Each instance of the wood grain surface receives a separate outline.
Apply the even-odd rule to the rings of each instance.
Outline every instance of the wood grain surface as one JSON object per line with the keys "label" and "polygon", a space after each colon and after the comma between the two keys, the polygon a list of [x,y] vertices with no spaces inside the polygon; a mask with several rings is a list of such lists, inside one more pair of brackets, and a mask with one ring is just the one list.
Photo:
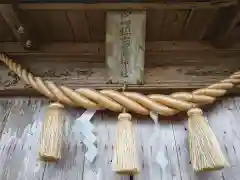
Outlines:
{"label": "wood grain surface", "polygon": [[[77,180],[86,180],[86,174],[93,170],[93,167],[102,173],[102,179],[111,180],[109,179],[126,180],[132,179],[139,180],[159,180],[157,179],[167,180],[171,179],[176,180],[218,180],[222,179],[229,180],[235,180],[239,178],[240,158],[240,135],[238,129],[240,125],[238,119],[240,112],[240,98],[226,98],[214,105],[208,107],[204,109],[204,113],[220,144],[224,154],[229,161],[230,167],[219,171],[195,174],[192,169],[191,163],[189,157],[187,135],[188,137],[187,123],[186,116],[181,116],[165,118],[159,116],[160,129],[159,134],[152,145],[148,144],[154,131],[154,124],[150,117],[134,116],[133,120],[137,139],[138,149],[138,153],[141,165],[141,173],[131,179],[129,176],[120,176],[115,174],[111,171],[111,167],[113,148],[115,144],[115,135],[117,114],[109,113],[105,111],[99,111],[91,121],[95,127],[94,132],[97,136],[97,142],[98,154],[96,160],[90,166],[85,161],[84,154],[86,151],[85,145],[81,142],[82,136],[79,132],[78,123],[74,120],[83,113],[84,109],[78,109],[66,108],[67,116],[65,123],[64,137],[63,158],[55,164],[49,164],[39,161],[38,156],[39,135],[41,130],[42,116],[47,103],[47,99],[36,98],[32,98],[10,97],[12,98],[0,98],[1,126],[2,131],[0,138],[0,178],[4,180],[11,180],[15,179],[20,180],[30,179],[47,180],[64,180],[68,179]],[[166,163],[165,169],[161,169],[160,165],[156,163],[156,153],[161,150]],[[93,180],[93,177],[88,180]]]}
{"label": "wood grain surface", "polygon": [[[144,80],[144,85],[129,85],[126,90],[144,91],[145,94],[149,91],[154,91],[159,93],[164,91],[168,93],[173,91],[188,90],[204,87],[217,82],[227,77],[232,73],[238,70],[240,66],[239,62],[240,53],[238,45],[231,49],[216,49],[205,43],[193,42],[181,42],[171,41],[146,43],[146,54]],[[45,79],[51,80],[59,84],[64,84],[72,88],[87,87],[97,89],[103,89],[107,88],[120,89],[122,84],[115,83],[111,84],[108,80],[108,73],[105,61],[105,48],[104,44],[98,43],[64,43],[48,44],[42,47],[42,51],[25,51],[15,44],[5,43],[3,49],[8,55],[37,76],[43,77]],[[15,75],[6,68],[2,63],[0,69],[0,92],[3,96],[5,94],[24,95],[36,95],[32,89],[28,87]],[[62,49],[61,53],[57,49]],[[237,89],[235,92],[239,92]]]}
{"label": "wood grain surface", "polygon": [[[239,21],[239,18],[235,21],[235,16],[230,16],[232,9],[237,9],[237,0],[219,0],[221,1],[201,2],[185,2],[185,1],[166,3],[154,3],[150,1],[147,3],[104,3],[91,4],[77,3],[40,3],[42,4],[34,3],[18,4],[24,16],[24,22],[27,26],[31,27],[30,32],[38,42],[66,41],[95,42],[105,42],[106,24],[106,15],[107,11],[130,10],[128,9],[141,11],[146,10],[147,27],[146,28],[146,41],[173,40],[200,40],[204,38],[208,40],[225,38],[227,32],[230,37],[236,28]],[[0,41],[16,41],[9,27],[4,22],[3,23],[0,16],[0,21],[2,37],[0,35]],[[227,31],[222,31],[222,29],[232,29],[230,33]],[[230,13],[224,13],[229,9]],[[238,37],[236,41],[240,41]],[[233,20],[236,23],[232,24]]]}

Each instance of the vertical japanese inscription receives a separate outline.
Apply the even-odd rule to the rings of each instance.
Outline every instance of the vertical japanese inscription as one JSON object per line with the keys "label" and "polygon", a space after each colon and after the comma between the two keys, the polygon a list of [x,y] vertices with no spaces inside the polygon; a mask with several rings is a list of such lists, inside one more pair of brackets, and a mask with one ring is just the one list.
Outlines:
{"label": "vertical japanese inscription", "polygon": [[139,84],[143,82],[144,64],[145,40],[145,29],[146,13],[143,11],[119,11],[115,12],[107,12],[107,29],[106,38],[107,48],[106,46],[107,60],[109,82],[116,83]]}
{"label": "vertical japanese inscription", "polygon": [[121,64],[122,68],[121,75],[123,77],[128,77],[128,66],[130,55],[131,36],[132,32],[131,31],[131,20],[129,17],[131,14],[131,12],[125,12],[121,13],[120,31],[121,49]]}

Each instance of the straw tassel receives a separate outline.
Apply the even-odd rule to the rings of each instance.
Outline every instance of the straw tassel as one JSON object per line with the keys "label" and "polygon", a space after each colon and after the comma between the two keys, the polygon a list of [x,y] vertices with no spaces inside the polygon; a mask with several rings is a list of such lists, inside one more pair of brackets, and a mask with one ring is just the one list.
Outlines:
{"label": "straw tassel", "polygon": [[41,160],[46,161],[56,161],[60,159],[61,157],[61,151],[63,134],[63,130],[64,122],[65,118],[64,107],[62,104],[58,103],[53,103],[48,106],[48,107],[45,113],[41,136],[40,144],[40,148],[39,155]]}
{"label": "straw tassel", "polygon": [[121,174],[133,175],[138,173],[139,171],[139,167],[137,155],[136,145],[133,127],[133,125],[131,121],[131,115],[127,113],[122,113],[118,115],[117,132],[117,140],[114,151],[115,149],[113,160],[113,171],[114,171]]}
{"label": "straw tassel", "polygon": [[194,108],[190,110],[187,113],[189,117],[188,123],[189,133],[189,149],[191,161],[193,168],[196,172],[218,170],[223,168],[229,166],[222,152],[219,144],[216,137],[205,119],[204,119],[202,110],[198,108]]}

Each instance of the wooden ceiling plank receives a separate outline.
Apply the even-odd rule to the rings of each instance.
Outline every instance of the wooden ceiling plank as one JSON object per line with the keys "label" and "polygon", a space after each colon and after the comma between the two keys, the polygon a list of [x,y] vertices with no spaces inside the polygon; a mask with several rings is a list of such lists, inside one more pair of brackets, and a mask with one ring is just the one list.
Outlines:
{"label": "wooden ceiling plank", "polygon": [[29,49],[33,49],[37,47],[36,38],[34,37],[32,32],[30,32],[28,23],[25,21],[27,21],[23,16],[22,12],[19,10],[15,4],[0,4],[0,12],[6,23],[10,29],[11,29],[14,36],[22,45],[25,48]]}
{"label": "wooden ceiling plank", "polygon": [[33,26],[36,27],[35,29],[43,42],[58,41],[73,41],[74,39],[74,35],[71,28],[70,23],[68,19],[66,11],[42,11],[44,10],[38,11],[34,11],[30,10],[32,11],[26,11],[26,13],[29,17]]}
{"label": "wooden ceiling plank", "polygon": [[68,11],[67,14],[68,17],[72,27],[74,35],[74,40],[76,41],[80,41],[85,42],[90,41],[90,35],[88,22],[86,16],[86,12],[84,11]]}
{"label": "wooden ceiling plank", "polygon": [[1,14],[0,15],[0,28],[1,26],[0,31],[0,41],[7,41],[5,42],[12,41],[16,41],[15,37],[13,35],[11,30],[6,24]]}
{"label": "wooden ceiling plank", "polygon": [[49,11],[46,15],[49,21],[49,24],[48,24],[51,28],[52,31],[51,32],[52,40],[55,41],[73,41],[74,37],[74,36],[72,33],[71,28],[69,24],[68,20],[66,16],[66,11]]}
{"label": "wooden ceiling plank", "polygon": [[182,32],[183,28],[185,25],[188,15],[190,12],[190,10],[169,10],[166,14],[164,20],[162,24],[161,31],[160,40],[177,40],[182,39]]}
{"label": "wooden ceiling plank", "polygon": [[188,22],[184,28],[183,32],[184,34],[184,39],[189,40],[195,40],[202,39],[208,27],[212,21],[216,12],[216,9],[193,9],[192,11],[191,9],[191,14],[189,17],[189,18]]}
{"label": "wooden ceiling plank", "polygon": [[90,30],[90,35],[91,41],[105,41],[105,28],[106,30],[105,23],[105,17],[106,15],[104,11],[96,10],[92,11],[86,11],[86,15],[88,23]]}
{"label": "wooden ceiling plank", "polygon": [[228,37],[226,36],[231,36],[231,34],[238,25],[239,25],[240,21],[240,9],[238,9],[238,11],[235,16],[232,20],[231,24],[230,24],[228,29],[226,31],[225,36]]}
{"label": "wooden ceiling plank", "polygon": [[239,20],[239,14],[240,10],[238,5],[234,5],[232,6],[226,7],[218,9],[218,10],[213,22],[209,28],[205,35],[205,39],[210,40],[212,44],[216,46],[217,47],[224,47],[226,48],[232,45],[234,40],[231,36],[232,36],[231,32],[236,26]]}
{"label": "wooden ceiling plank", "polygon": [[150,10],[152,11],[147,11],[147,19],[146,24],[147,22],[146,33],[146,37],[147,41],[156,41],[160,40],[161,29],[165,14],[165,10]]}
{"label": "wooden ceiling plank", "polygon": [[28,10],[30,11],[25,11],[25,12],[28,17],[30,23],[32,27],[36,27],[34,29],[36,33],[36,34],[39,38],[39,41],[44,42],[44,43],[47,42],[51,41],[52,38],[51,33],[51,27],[50,29],[51,24],[49,24],[49,22],[46,16],[45,16],[43,11],[39,10],[40,11]]}

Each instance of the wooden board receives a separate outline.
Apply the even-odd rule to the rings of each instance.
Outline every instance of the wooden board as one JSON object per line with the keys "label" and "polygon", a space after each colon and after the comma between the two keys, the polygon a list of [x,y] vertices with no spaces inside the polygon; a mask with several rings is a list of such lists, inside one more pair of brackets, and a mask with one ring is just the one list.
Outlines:
{"label": "wooden board", "polygon": [[[189,91],[193,89],[202,88],[222,80],[238,69],[237,65],[218,65],[220,66],[213,65],[207,66],[203,64],[201,65],[179,66],[174,66],[150,68],[145,69],[145,85],[128,85],[127,90],[149,93],[154,92],[163,93],[167,93],[184,90]],[[28,64],[30,69],[38,76],[43,77],[44,80],[51,80],[58,84],[63,84],[73,89],[82,88],[105,89],[121,89],[123,85],[121,84],[109,84],[108,79],[107,71],[103,63],[68,63],[68,64],[57,61],[48,63],[46,62]],[[5,67],[1,66],[0,75],[1,73],[0,92],[1,95],[40,95],[28,86],[27,86]],[[239,94],[239,90],[235,89],[234,92]],[[57,62],[58,67],[55,66]],[[235,63],[239,63],[236,60]],[[45,66],[49,64],[49,67]]]}
{"label": "wooden board", "polygon": [[25,12],[26,16],[29,18],[29,22],[31,26],[31,27],[35,27],[34,30],[36,31],[36,35],[40,42],[59,41],[73,41],[74,37],[71,27],[70,21],[67,16],[67,12],[65,11],[29,11]]}
{"label": "wooden board", "polygon": [[86,12],[86,16],[88,24],[90,36],[91,41],[95,41],[97,42],[106,40],[105,39],[105,31],[106,27],[105,22],[106,16],[105,11],[96,10],[94,11],[88,11]]}
{"label": "wooden board", "polygon": [[0,31],[0,40],[1,42],[6,41],[15,41],[15,39],[10,28],[6,25],[6,23],[3,18],[1,14],[0,15],[0,28],[1,26]]}
{"label": "wooden board", "polygon": [[40,108],[42,104],[42,100],[31,100],[26,98],[24,99],[16,99],[12,101],[11,100],[12,106],[8,107],[9,113],[3,132],[0,142],[1,146],[1,150],[0,157],[2,163],[1,164],[0,179],[24,179],[28,180],[33,179],[41,179],[43,175],[45,164],[43,164],[38,160],[37,153],[38,145],[38,141],[40,130],[39,126],[40,124],[37,113],[39,113]]}
{"label": "wooden board", "polygon": [[12,101],[8,101],[4,99],[0,99],[1,102],[0,107],[0,112],[1,116],[0,121],[0,137],[1,137],[5,126],[9,115],[11,110],[12,105]]}
{"label": "wooden board", "polygon": [[[112,156],[115,143],[115,137],[117,114],[107,113],[106,111],[98,112],[91,121],[95,127],[94,132],[97,136],[98,141],[97,145],[99,153],[95,162],[90,166],[85,163],[84,156],[86,149],[81,141],[82,137],[78,130],[78,125],[75,119],[81,115],[84,110],[66,108],[67,117],[65,123],[65,131],[63,151],[63,157],[57,164],[50,164],[44,163],[38,160],[38,144],[39,134],[41,130],[42,117],[44,108],[47,104],[46,99],[32,98],[8,98],[0,99],[1,112],[5,114],[4,118],[5,123],[1,125],[2,132],[0,136],[0,156],[1,162],[0,167],[0,178],[8,180],[28,180],[32,179],[51,180],[69,179],[74,180],[85,180],[83,176],[92,171],[91,167],[97,167],[98,171],[102,173],[102,179],[111,180],[111,179],[122,180],[128,180],[132,179],[139,180],[159,180],[157,179],[167,180],[171,179],[178,180],[220,180],[218,179],[233,180],[238,179],[240,174],[239,170],[240,166],[240,142],[239,138],[240,134],[238,130],[240,126],[238,119],[240,112],[240,97],[226,98],[216,104],[204,109],[205,115],[221,146],[223,152],[229,162],[230,167],[219,171],[204,173],[194,173],[190,162],[188,148],[188,134],[187,121],[186,117],[181,116],[168,118],[159,117],[160,129],[159,133],[152,146],[150,143],[154,130],[154,124],[149,117],[144,117],[134,116],[133,119],[138,150],[138,154],[141,166],[140,174],[131,178],[128,176],[121,176],[117,175],[111,171]],[[156,163],[156,152],[162,151],[166,159],[166,167],[162,170],[160,165]],[[89,178],[92,180],[96,178]]]}
{"label": "wooden board", "polygon": [[125,82],[128,84],[143,84],[144,67],[145,55],[145,38],[146,16],[146,11],[123,11],[119,12],[107,12],[107,22],[106,45],[106,60],[108,73],[109,77],[109,81],[115,84],[122,84]]}
{"label": "wooden board", "polygon": [[202,39],[204,36],[207,30],[208,26],[212,23],[216,10],[214,9],[192,9],[190,13],[186,23],[183,30],[183,39],[190,40],[198,39]]}
{"label": "wooden board", "polygon": [[[147,11],[146,29],[146,40],[149,41],[156,41],[160,40],[160,35],[162,30],[162,26],[165,15],[166,10],[150,10],[152,11]],[[153,18],[154,17],[156,18]]]}
{"label": "wooden board", "polygon": [[190,10],[168,10],[165,15],[165,17],[163,21],[161,29],[160,40],[165,40],[169,41],[174,40],[178,40],[182,39],[182,32],[190,12]]}
{"label": "wooden board", "polygon": [[[132,85],[128,86],[128,90],[146,91],[170,92],[178,90],[187,90],[204,87],[217,82],[227,77],[232,73],[240,69],[239,59],[240,55],[239,51],[239,47],[227,50],[216,49],[209,46],[194,42],[190,43],[182,42],[156,42],[147,44],[146,49],[146,56],[144,80],[145,85]],[[123,84],[109,84],[104,54],[105,48],[100,44],[62,44],[44,46],[43,51],[29,52],[18,48],[13,51],[13,48],[6,46],[4,51],[8,52],[11,57],[30,70],[35,74],[45,79],[52,80],[58,84],[64,84],[72,88],[86,87],[99,89],[112,88],[120,89]],[[23,94],[29,94],[36,92],[24,86],[26,85],[15,76],[2,64],[0,68],[1,79],[0,88],[2,95],[6,93],[18,95]],[[58,49],[63,49],[64,51],[59,52]]]}
{"label": "wooden board", "polygon": [[[229,7],[221,8],[216,11],[216,14],[213,21],[210,25],[206,34],[205,38],[208,39],[217,47],[227,48],[227,47],[231,46],[234,41],[236,41],[236,39],[233,39],[232,34],[232,32],[235,28],[238,22],[240,15],[238,18],[239,12],[239,6],[231,6]],[[224,26],[221,25],[224,24]]]}
{"label": "wooden board", "polygon": [[69,19],[70,25],[72,29],[74,36],[74,41],[81,41],[83,42],[90,41],[90,33],[89,28],[86,11],[68,11],[67,14],[67,18]]}
{"label": "wooden board", "polygon": [[[123,4],[113,3],[102,5],[105,3],[93,4],[85,4],[91,6],[103,6],[99,9],[78,9],[77,7],[84,4],[69,4],[67,3],[61,6],[57,2],[53,7],[50,3],[45,9],[23,9],[22,14],[24,14],[24,19],[31,29],[30,34],[33,34],[37,40],[41,42],[62,41],[73,41],[96,42],[105,42],[106,26],[106,14],[108,10],[103,8],[115,6],[121,6]],[[215,18],[215,15],[221,13],[225,8],[217,6],[217,2],[211,8],[190,6],[186,6],[186,8],[181,8],[181,5],[177,8],[168,8],[176,3],[166,4],[161,4],[163,6],[167,5],[167,7],[157,9],[139,8],[139,10],[146,10],[146,17],[147,21],[146,32],[146,41],[171,40],[200,40],[204,36],[207,40],[212,38],[216,34],[208,32],[215,27],[228,27],[231,20],[219,22],[219,18]],[[5,24],[3,30],[7,33],[8,28]],[[153,8],[158,6],[159,4],[152,4]],[[13,41],[10,39],[6,39],[6,41]],[[221,18],[226,16],[222,14]],[[37,4],[32,4],[30,5],[34,6]],[[69,5],[73,8],[68,8]],[[116,9],[116,11],[121,10],[121,9]],[[45,4],[41,4],[40,7]],[[236,7],[235,5],[230,7]],[[180,2],[183,3],[188,3],[186,2]],[[217,21],[216,24],[213,22]],[[207,33],[205,37],[205,32]]]}

